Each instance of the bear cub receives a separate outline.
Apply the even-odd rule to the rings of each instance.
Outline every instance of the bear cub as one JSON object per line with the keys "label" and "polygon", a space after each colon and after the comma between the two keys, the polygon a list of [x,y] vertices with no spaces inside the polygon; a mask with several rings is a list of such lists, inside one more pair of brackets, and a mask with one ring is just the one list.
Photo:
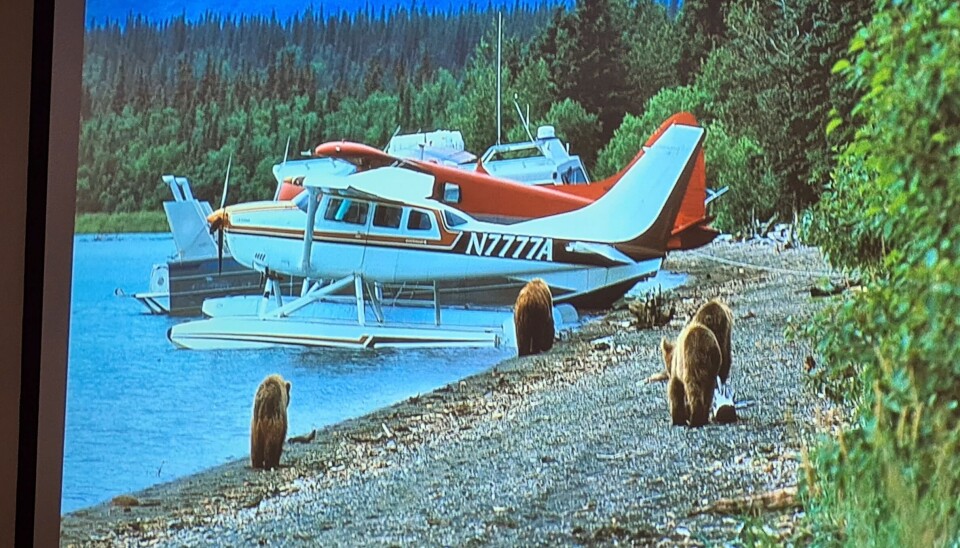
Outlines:
{"label": "bear cub", "polygon": [[279,467],[281,455],[287,432],[287,408],[289,404],[291,383],[284,380],[280,375],[274,374],[265,378],[259,386],[255,396],[251,429],[251,464],[254,469],[271,469]]}
{"label": "bear cub", "polygon": [[665,338],[661,340],[661,349],[668,377],[667,392],[668,403],[673,425],[704,426],[709,420],[718,374],[722,360],[721,348],[713,331],[700,322],[693,321],[682,330],[675,343],[671,343]]}
{"label": "bear cub", "polygon": [[554,324],[552,295],[548,285],[541,278],[535,278],[526,284],[519,293],[514,310],[515,333],[519,356],[531,355],[550,350],[553,344],[554,336]]}

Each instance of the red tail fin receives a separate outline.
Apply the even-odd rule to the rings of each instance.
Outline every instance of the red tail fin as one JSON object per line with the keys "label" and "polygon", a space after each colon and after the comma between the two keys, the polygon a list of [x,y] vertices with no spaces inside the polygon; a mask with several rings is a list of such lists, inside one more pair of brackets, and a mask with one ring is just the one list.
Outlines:
{"label": "red tail fin", "polygon": [[[706,191],[705,161],[703,147],[698,154],[687,190],[682,202],[681,207],[674,224],[673,234],[676,235],[701,223],[705,225],[709,222],[707,218],[705,205]],[[669,126],[673,124],[679,124],[697,126],[698,122],[693,114],[686,112],[681,112],[673,115],[663,122],[645,144],[646,147],[652,146]]]}

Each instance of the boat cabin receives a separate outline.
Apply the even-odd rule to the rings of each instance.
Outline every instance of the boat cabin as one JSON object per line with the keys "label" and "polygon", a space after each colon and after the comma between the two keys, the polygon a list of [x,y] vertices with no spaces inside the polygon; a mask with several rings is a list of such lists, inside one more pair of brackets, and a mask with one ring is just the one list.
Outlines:
{"label": "boat cabin", "polygon": [[[540,126],[537,130],[537,136],[534,141],[496,145],[489,148],[483,155],[479,163],[486,172],[496,177],[534,185],[569,185],[588,184],[589,180],[586,169],[579,156],[569,154],[568,149],[556,136],[554,126]],[[463,168],[476,169],[477,164],[470,164]]]}

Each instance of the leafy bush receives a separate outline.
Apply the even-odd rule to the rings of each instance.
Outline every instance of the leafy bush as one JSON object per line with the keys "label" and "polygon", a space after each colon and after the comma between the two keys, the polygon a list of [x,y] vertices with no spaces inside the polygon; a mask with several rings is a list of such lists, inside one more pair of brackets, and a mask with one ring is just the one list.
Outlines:
{"label": "leafy bush", "polygon": [[815,340],[828,368],[827,384],[856,378],[855,390],[846,392],[847,401],[856,406],[855,425],[838,440],[825,443],[813,456],[814,480],[808,487],[813,515],[825,540],[839,534],[850,545],[935,546],[960,542],[960,467],[955,465],[960,446],[960,265],[960,98],[960,5],[948,0],[879,2],[877,15],[851,42],[852,61],[840,60],[836,66],[862,95],[848,122],[856,128],[853,142],[842,151],[830,190],[817,207],[812,234],[835,266],[862,269],[868,274],[868,290],[851,295],[825,312],[808,332]]}
{"label": "leafy bush", "polygon": [[718,120],[706,125],[705,157],[708,185],[715,188],[727,187],[729,191],[712,205],[712,213],[716,216],[715,227],[726,232],[734,232],[749,224],[752,218],[768,218],[775,209],[780,195],[780,189],[763,157],[764,151],[756,141],[743,135],[739,137],[729,134],[725,124]]}
{"label": "leafy bush", "polygon": [[704,118],[706,106],[712,98],[700,87],[690,85],[663,89],[647,102],[642,116],[627,114],[611,140],[600,152],[595,170],[595,179],[607,178],[626,165],[637,153],[651,134],[668,118],[677,112],[686,111],[693,113],[699,120]]}

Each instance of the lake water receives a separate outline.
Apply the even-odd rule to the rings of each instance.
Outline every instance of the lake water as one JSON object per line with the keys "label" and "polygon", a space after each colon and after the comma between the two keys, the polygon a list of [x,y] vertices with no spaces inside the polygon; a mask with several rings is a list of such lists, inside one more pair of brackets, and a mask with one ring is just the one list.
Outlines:
{"label": "lake water", "polygon": [[279,349],[252,351],[193,351],[176,349],[165,337],[169,327],[186,319],[149,315],[136,299],[114,295],[118,288],[129,294],[145,290],[152,264],[162,261],[175,250],[172,238],[168,234],[114,236],[101,239],[83,235],[75,238],[62,500],[64,513],[249,455],[249,425],[253,396],[262,378],[276,372],[292,382],[289,433],[296,435],[363,414],[486,369],[515,353],[513,349],[473,349],[354,351]]}

